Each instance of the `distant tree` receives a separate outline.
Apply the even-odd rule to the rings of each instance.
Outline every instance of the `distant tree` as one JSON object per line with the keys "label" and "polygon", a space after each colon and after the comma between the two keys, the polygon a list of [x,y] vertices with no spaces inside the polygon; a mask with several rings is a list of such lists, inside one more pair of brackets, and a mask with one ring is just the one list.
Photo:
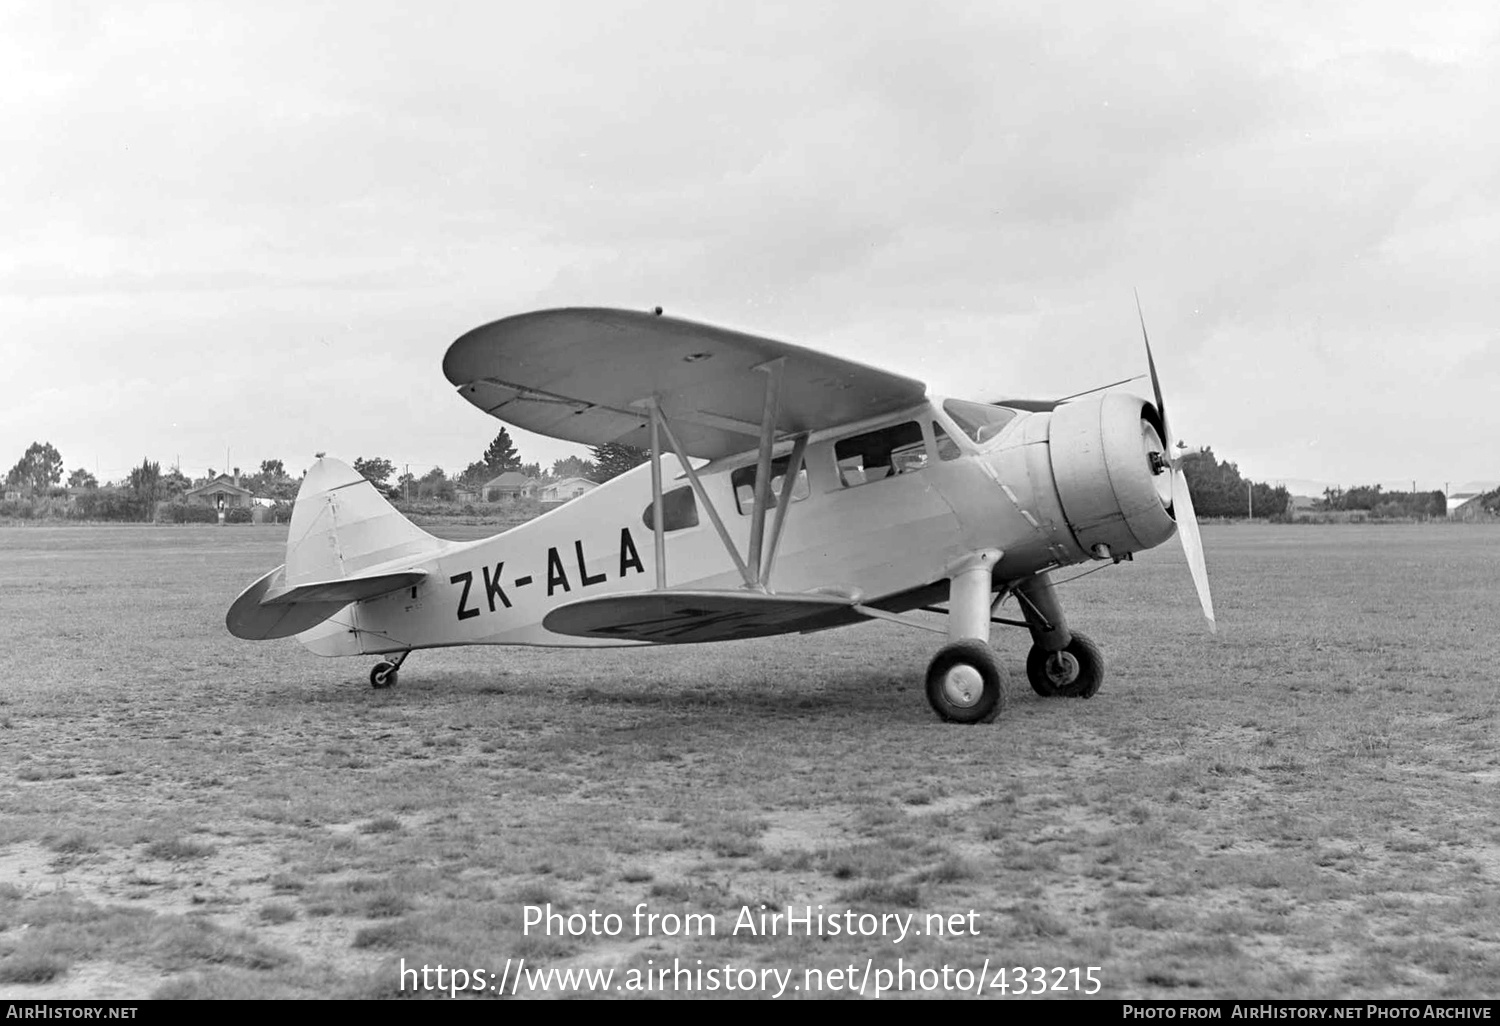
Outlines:
{"label": "distant tree", "polygon": [[518,468],[520,473],[529,478],[538,479],[543,476],[539,462],[532,463],[523,464]]}
{"label": "distant tree", "polygon": [[1410,518],[1421,519],[1446,516],[1446,496],[1440,491],[1420,492],[1384,491],[1382,484],[1354,486],[1348,489],[1331,488],[1325,490],[1323,509],[1343,511],[1364,511],[1377,518]]}
{"label": "distant tree", "polygon": [[597,466],[591,461],[574,456],[570,456],[562,459],[555,460],[551,469],[552,476],[558,480],[574,477],[595,480],[595,475],[599,472]]}
{"label": "distant tree", "polygon": [[1244,517],[1252,511],[1258,517],[1280,516],[1287,513],[1291,495],[1284,487],[1252,482],[1243,478],[1233,462],[1219,462],[1209,446],[1198,451],[1184,453],[1179,460],[1191,492],[1196,513],[1201,516],[1220,517]]}
{"label": "distant tree", "polygon": [[1285,486],[1272,486],[1263,482],[1254,482],[1253,486],[1253,509],[1256,517],[1272,517],[1289,516],[1291,512],[1291,494]]}
{"label": "distant tree", "polygon": [[266,460],[261,463],[259,471],[245,480],[243,484],[258,497],[271,498],[279,501],[294,499],[299,484],[288,475],[281,460]]}
{"label": "distant tree", "polygon": [[192,482],[176,467],[172,467],[166,473],[162,474],[158,483],[158,498],[168,500],[174,500],[180,497],[192,487]]}
{"label": "distant tree", "polygon": [[1180,464],[1193,498],[1193,504],[1197,513],[1203,516],[1231,516],[1245,513],[1244,495],[1240,496],[1238,503],[1231,508],[1230,488],[1227,479],[1231,471],[1235,482],[1239,479],[1238,470],[1231,464],[1220,464],[1209,446],[1194,452],[1185,452],[1180,458]]}
{"label": "distant tree", "polygon": [[368,459],[361,457],[354,460],[353,469],[379,488],[384,488],[386,482],[395,471],[395,465],[386,459],[378,457]]}
{"label": "distant tree", "polygon": [[416,481],[417,497],[427,499],[452,500],[455,496],[454,484],[449,480],[441,467],[434,467]]}
{"label": "distant tree", "polygon": [[1343,498],[1343,508],[1350,510],[1373,510],[1389,497],[1383,493],[1383,488],[1379,483],[1372,486],[1354,486],[1346,491]]}
{"label": "distant tree", "polygon": [[457,486],[472,491],[476,491],[485,483],[496,475],[490,473],[489,467],[483,461],[474,461],[454,480]]}
{"label": "distant tree", "polygon": [[160,497],[161,472],[159,463],[143,458],[143,464],[131,471],[128,480],[129,491],[140,506],[142,519],[148,520],[152,517],[155,503]]}
{"label": "distant tree", "polygon": [[69,488],[96,489],[99,485],[93,474],[82,468],[77,468],[69,474],[67,482]]}
{"label": "distant tree", "polygon": [[7,475],[6,482],[9,486],[24,488],[36,494],[44,494],[53,486],[59,484],[62,479],[63,461],[57,450],[49,443],[34,442]]}
{"label": "distant tree", "polygon": [[649,451],[611,442],[590,448],[592,459],[596,467],[596,476],[592,479],[601,484],[618,476],[650,459]]}
{"label": "distant tree", "polygon": [[520,465],[519,455],[506,429],[502,428],[483,455],[483,461],[491,472],[492,477],[509,470],[517,469]]}

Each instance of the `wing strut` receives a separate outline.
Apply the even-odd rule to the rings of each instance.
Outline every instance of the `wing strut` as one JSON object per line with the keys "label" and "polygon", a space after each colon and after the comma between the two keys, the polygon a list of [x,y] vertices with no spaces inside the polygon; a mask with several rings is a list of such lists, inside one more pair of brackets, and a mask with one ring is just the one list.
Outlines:
{"label": "wing strut", "polygon": [[[658,404],[654,398],[646,401],[654,426],[658,427],[679,459],[700,504],[704,507],[724,546],[742,577],[747,588],[757,588],[757,575],[751,571],[737,549],[712,501],[708,496],[690,459],[683,450]],[[653,505],[660,504],[660,476],[659,469],[653,476]],[[660,452],[659,445],[654,447],[653,460],[659,467]]]}
{"label": "wing strut", "polygon": [[704,509],[743,580],[746,589],[767,593],[795,482],[803,466],[808,437],[806,433],[797,434],[780,490],[774,497],[778,503],[769,541],[766,545],[766,511],[772,499],[772,455],[776,440],[776,425],[779,415],[785,358],[779,357],[756,366],[767,376],[757,456],[755,488],[748,553],[742,557],[689,458],[677,438],[657,397],[635,403],[649,411],[652,449],[652,501],[657,590],[666,590],[665,537],[661,461],[663,436],[678,459],[700,504]]}
{"label": "wing strut", "polygon": [[761,553],[764,534],[766,509],[770,498],[771,456],[779,407],[780,387],[785,361],[783,357],[756,366],[756,370],[764,371],[767,375],[754,490],[754,503],[747,563],[756,570],[759,584],[764,585],[764,574],[761,562]]}
{"label": "wing strut", "polygon": [[807,434],[797,436],[785,473],[782,477],[782,484],[778,498],[778,505],[772,529],[771,539],[761,573],[761,582],[768,587],[788,509],[791,504],[791,496],[802,469],[807,443]]}
{"label": "wing strut", "polygon": [[666,579],[664,509],[661,470],[661,454],[660,435],[657,410],[653,404],[651,411],[651,446],[653,528],[656,575],[656,588],[660,591],[666,589]]}

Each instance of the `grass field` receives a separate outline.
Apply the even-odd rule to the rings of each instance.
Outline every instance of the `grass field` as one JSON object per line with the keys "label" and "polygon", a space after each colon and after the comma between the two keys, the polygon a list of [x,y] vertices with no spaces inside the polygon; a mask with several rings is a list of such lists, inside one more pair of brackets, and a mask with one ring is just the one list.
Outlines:
{"label": "grass field", "polygon": [[[1110,674],[1092,701],[1037,699],[1024,682],[1025,633],[998,628],[995,640],[1011,677],[1006,710],[992,726],[946,726],[928,709],[920,679],[940,638],[880,623],[805,637],[634,652],[464,648],[413,654],[392,691],[369,688],[370,659],[321,661],[290,641],[250,644],[228,636],[222,614],[241,588],[281,560],[284,528],[0,528],[0,635],[9,663],[0,695],[0,997],[398,996],[401,964],[496,972],[524,956],[528,968],[614,969],[616,986],[665,966],[790,971],[789,998],[808,969],[962,969],[1097,966],[1101,997],[1495,997],[1500,994],[1500,528],[1436,525],[1320,527],[1208,526],[1204,530],[1221,632],[1207,635],[1176,543],[1062,588],[1071,623],[1102,646]],[[734,934],[741,910],[837,912],[960,915],[964,935],[888,937]],[[548,936],[525,926],[528,905],[623,916],[619,936]],[[714,936],[637,936],[630,913],[641,903],[657,915],[708,913]]]}

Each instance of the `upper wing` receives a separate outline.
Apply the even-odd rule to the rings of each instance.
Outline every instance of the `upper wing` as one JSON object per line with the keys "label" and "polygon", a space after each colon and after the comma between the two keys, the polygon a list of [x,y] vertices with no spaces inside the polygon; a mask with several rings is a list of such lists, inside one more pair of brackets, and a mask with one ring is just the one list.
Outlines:
{"label": "upper wing", "polygon": [[810,432],[895,411],[923,400],[926,390],[922,382],[797,346],[685,320],[625,310],[574,308],[520,314],[476,328],[452,343],[444,359],[444,373],[468,401],[504,421],[540,434],[593,445],[616,442],[641,448],[650,447],[649,417],[637,402],[655,397],[687,454],[712,460],[756,447],[763,415],[766,376],[755,367],[780,358],[786,360],[777,421],[778,435]]}

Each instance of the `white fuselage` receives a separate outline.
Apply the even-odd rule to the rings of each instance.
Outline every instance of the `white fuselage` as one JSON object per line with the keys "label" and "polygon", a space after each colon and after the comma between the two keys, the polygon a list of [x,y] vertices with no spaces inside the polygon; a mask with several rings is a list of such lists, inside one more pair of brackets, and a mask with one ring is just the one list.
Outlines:
{"label": "white fuselage", "polygon": [[[995,580],[1016,580],[1048,567],[1095,558],[1076,541],[1058,498],[1048,446],[1049,414],[1019,414],[994,437],[975,442],[933,399],[913,409],[809,438],[805,454],[806,496],[791,502],[768,584],[774,592],[833,591],[870,604],[945,581],[956,561],[978,549],[999,549]],[[558,634],[545,629],[542,619],[557,606],[582,599],[653,589],[658,583],[654,534],[646,516],[652,507],[651,469],[646,464],[521,526],[484,540],[450,544],[417,565],[429,574],[419,586],[351,606],[298,638],[319,655],[347,655],[466,644],[593,646],[623,643]],[[745,584],[705,510],[695,501],[697,524],[664,531],[665,585],[670,589],[740,589]],[[905,446],[900,472],[851,476],[836,446],[889,425],[920,424],[922,443]],[[752,518],[732,484],[732,473],[755,463],[754,452],[698,469],[703,487],[742,556],[748,548]],[[666,494],[689,485],[679,461],[663,456],[663,490]]]}

